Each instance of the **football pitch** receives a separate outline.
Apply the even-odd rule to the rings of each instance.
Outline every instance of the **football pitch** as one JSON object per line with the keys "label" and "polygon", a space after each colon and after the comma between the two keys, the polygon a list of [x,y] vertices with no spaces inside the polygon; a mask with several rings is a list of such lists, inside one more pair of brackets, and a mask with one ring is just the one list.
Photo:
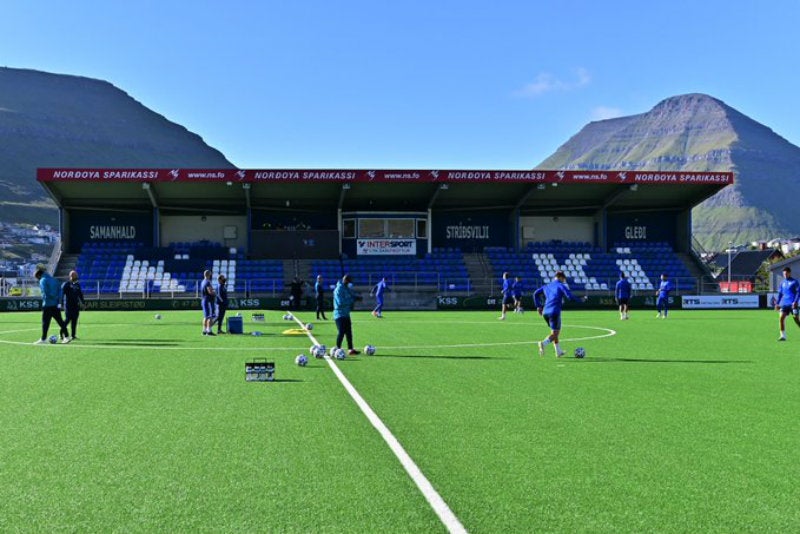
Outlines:
{"label": "football pitch", "polygon": [[[540,358],[535,343],[549,332],[543,320],[532,311],[497,321],[497,312],[387,312],[382,320],[363,312],[352,315],[357,348],[373,343],[378,353],[333,360],[310,357],[311,336],[332,347],[337,332],[332,321],[313,321],[314,312],[297,312],[298,319],[315,323],[310,336],[278,311],[264,310],[266,322],[252,322],[252,311],[243,312],[245,335],[201,336],[200,312],[133,312],[83,312],[76,342],[66,345],[31,345],[40,333],[40,313],[0,314],[0,532],[445,532],[460,525],[470,533],[549,532],[790,532],[800,530],[800,329],[787,321],[788,342],[778,343],[777,313],[766,311],[673,311],[667,320],[656,319],[654,310],[632,310],[630,321],[620,321],[616,311],[565,311],[561,343],[568,356],[556,359],[552,344]],[[333,370],[337,368],[433,489],[425,492],[405,469],[395,452]],[[244,363],[261,357],[276,362],[275,382],[245,382]],[[433,492],[458,521],[453,527],[430,503]],[[300,352],[310,356],[306,368],[293,363]],[[587,349],[584,360],[571,357],[576,346]]]}

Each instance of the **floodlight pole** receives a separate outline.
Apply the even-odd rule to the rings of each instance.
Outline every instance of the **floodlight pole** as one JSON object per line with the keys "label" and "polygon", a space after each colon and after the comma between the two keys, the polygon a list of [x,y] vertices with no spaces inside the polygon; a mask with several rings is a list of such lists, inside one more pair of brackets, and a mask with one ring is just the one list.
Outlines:
{"label": "floodlight pole", "polygon": [[731,288],[731,252],[732,254],[733,241],[729,242],[728,251],[728,270],[727,268],[728,274],[728,292],[730,292]]}

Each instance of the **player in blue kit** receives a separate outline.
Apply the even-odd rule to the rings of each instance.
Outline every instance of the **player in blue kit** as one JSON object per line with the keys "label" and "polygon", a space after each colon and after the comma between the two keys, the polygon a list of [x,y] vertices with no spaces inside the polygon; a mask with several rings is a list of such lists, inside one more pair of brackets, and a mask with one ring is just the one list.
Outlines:
{"label": "player in blue kit", "polygon": [[561,328],[561,314],[564,299],[582,302],[586,301],[587,297],[574,297],[566,284],[566,277],[563,271],[557,271],[553,281],[536,290],[533,295],[533,299],[539,314],[543,316],[551,330],[550,335],[538,343],[539,356],[544,356],[544,349],[549,344],[553,342],[557,358],[566,354],[559,346],[559,336]]}
{"label": "player in blue kit", "polygon": [[785,320],[787,316],[792,315],[796,323],[800,326],[800,319],[798,319],[798,303],[800,300],[800,282],[791,276],[791,268],[785,267],[782,271],[784,278],[780,285],[775,305],[775,309],[780,312],[779,318],[780,334],[778,341],[786,341],[785,324]]}
{"label": "player in blue kit", "polygon": [[387,290],[386,278],[384,276],[374,287],[371,292],[376,298],[376,306],[371,314],[377,318],[382,318],[382,311],[384,303],[384,295]]}
{"label": "player in blue kit", "polygon": [[658,312],[656,318],[667,318],[669,305],[669,293],[675,288],[666,274],[662,274],[660,284],[656,294],[657,299],[656,304]]}
{"label": "player in blue kit", "polygon": [[502,276],[502,290],[501,288],[502,301],[501,316],[497,319],[501,320],[505,319],[507,311],[511,309],[514,305],[514,300],[512,292],[512,287],[513,283],[508,272],[504,272]]}
{"label": "player in blue kit", "polygon": [[620,278],[615,287],[615,298],[619,307],[620,317],[621,320],[625,320],[629,319],[628,312],[629,302],[632,291],[632,287],[630,283],[627,279],[624,273],[620,273],[619,278]]}
{"label": "player in blue kit", "polygon": [[520,276],[516,276],[513,281],[511,290],[514,301],[514,313],[523,313],[522,298],[524,291],[524,285]]}
{"label": "player in blue kit", "polygon": [[212,327],[215,321],[216,293],[213,286],[212,279],[212,273],[209,269],[204,272],[204,278],[200,285],[201,305],[203,313],[203,336],[215,336]]}
{"label": "player in blue kit", "polygon": [[60,327],[60,336],[63,343],[69,343],[70,339],[68,333],[66,323],[63,321],[59,304],[61,297],[61,284],[42,268],[38,268],[35,272],[34,277],[38,280],[42,296],[42,331],[41,338],[35,341],[34,344],[42,344],[46,343],[50,323],[54,319]]}
{"label": "player in blue kit", "polygon": [[336,342],[336,347],[341,349],[342,341],[346,339],[349,350],[348,355],[356,355],[360,353],[355,348],[353,342],[352,324],[350,315],[356,296],[352,289],[353,285],[351,276],[347,273],[337,284],[334,290],[333,295],[334,308],[333,317],[338,330]]}

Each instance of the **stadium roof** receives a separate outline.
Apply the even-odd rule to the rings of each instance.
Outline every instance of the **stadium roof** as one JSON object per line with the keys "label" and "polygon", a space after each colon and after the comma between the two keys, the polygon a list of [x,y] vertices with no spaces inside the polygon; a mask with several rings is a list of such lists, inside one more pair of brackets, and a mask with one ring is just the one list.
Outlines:
{"label": "stadium roof", "polygon": [[685,210],[703,201],[734,181],[733,173],[723,172],[498,170],[412,170],[282,169],[267,170],[205,169],[65,169],[46,168],[37,170],[37,179],[60,207],[68,209],[99,209],[138,210],[156,207],[164,211],[243,212],[247,209],[342,209],[346,211],[423,211],[429,209],[520,209],[522,213],[556,213],[592,211],[605,207],[610,211],[645,210]]}

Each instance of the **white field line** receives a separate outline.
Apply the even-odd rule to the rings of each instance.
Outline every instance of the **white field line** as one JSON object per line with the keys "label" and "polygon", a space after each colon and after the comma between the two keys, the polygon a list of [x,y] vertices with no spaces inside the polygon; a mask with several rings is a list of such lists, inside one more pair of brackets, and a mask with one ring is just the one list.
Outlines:
{"label": "white field line", "polygon": [[[467,533],[466,529],[444,500],[408,454],[397,439],[341,371],[327,352],[324,357],[330,367],[345,389],[390,448],[444,525],[450,533]],[[305,325],[292,313],[292,318],[305,330],[308,337],[316,346],[320,344],[310,331],[305,329]]]}

